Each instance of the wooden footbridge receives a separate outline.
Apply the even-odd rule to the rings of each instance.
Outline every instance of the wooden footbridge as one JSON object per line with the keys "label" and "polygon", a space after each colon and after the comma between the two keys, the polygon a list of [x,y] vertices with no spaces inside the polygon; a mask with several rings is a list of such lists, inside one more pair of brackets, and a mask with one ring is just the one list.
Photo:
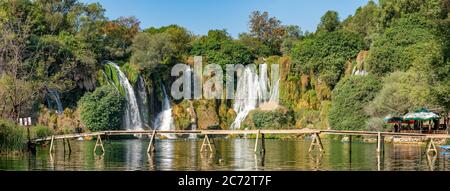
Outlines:
{"label": "wooden footbridge", "polygon": [[102,141],[102,137],[130,135],[139,136],[149,136],[149,142],[147,152],[150,153],[155,152],[155,142],[157,135],[171,134],[184,135],[188,135],[195,134],[204,136],[203,142],[200,151],[202,152],[213,151],[213,147],[216,148],[215,146],[214,135],[256,135],[254,152],[258,152],[265,153],[265,135],[279,135],[283,134],[288,135],[296,135],[300,136],[304,135],[308,135],[312,136],[312,142],[308,151],[311,152],[317,148],[320,152],[324,152],[324,148],[321,139],[320,135],[341,135],[348,136],[350,145],[351,147],[352,140],[352,136],[371,136],[377,138],[377,153],[384,152],[385,137],[412,137],[421,138],[427,141],[427,153],[438,153],[434,140],[439,139],[450,139],[450,134],[429,134],[407,133],[382,132],[366,131],[351,131],[329,130],[292,129],[294,130],[177,130],[171,131],[153,130],[131,131],[127,130],[121,131],[105,131],[89,133],[57,135],[32,140],[33,143],[40,143],[50,141],[50,147],[49,151],[51,154],[54,150],[56,140],[63,140],[65,150],[65,143],[67,142],[69,152],[71,152],[70,139],[90,137],[96,137],[97,139],[94,149],[95,153],[99,147],[104,154],[105,150]]}

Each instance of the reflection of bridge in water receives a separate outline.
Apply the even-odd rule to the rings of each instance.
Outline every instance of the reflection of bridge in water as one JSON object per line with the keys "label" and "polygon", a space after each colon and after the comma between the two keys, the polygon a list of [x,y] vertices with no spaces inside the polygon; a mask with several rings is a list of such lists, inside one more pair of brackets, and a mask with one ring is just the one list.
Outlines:
{"label": "reflection of bridge in water", "polygon": [[[201,154],[208,153],[217,153],[216,139],[220,137],[231,135],[256,135],[254,147],[255,154],[262,154],[254,161],[260,161],[261,166],[264,166],[265,154],[266,150],[265,143],[265,135],[308,135],[312,137],[312,142],[309,148],[310,153],[316,150],[319,151],[314,160],[317,164],[320,164],[320,160],[323,152],[325,152],[320,135],[343,135],[349,137],[348,147],[350,155],[352,151],[352,136],[372,136],[377,138],[377,149],[376,147],[378,166],[378,170],[382,170],[382,165],[384,158],[384,149],[385,137],[413,137],[422,139],[427,141],[426,153],[428,158],[427,163],[434,163],[435,156],[439,153],[433,140],[440,139],[450,139],[450,134],[428,134],[406,133],[383,132],[363,131],[349,131],[327,130],[292,129],[294,130],[194,130],[196,131],[188,130],[160,131],[161,130],[117,131],[106,131],[90,133],[57,135],[32,140],[33,143],[40,143],[50,141],[50,154],[54,151],[55,140],[63,140],[65,151],[67,142],[69,153],[71,152],[70,143],[70,139],[89,137],[96,137],[96,143],[94,149],[95,153],[99,148],[102,153],[106,152],[104,148],[102,139],[117,136],[132,135],[140,137],[147,135],[149,138],[149,143],[147,148],[147,152],[150,156],[156,151],[155,142],[158,135],[176,134],[177,135],[198,135],[204,138],[200,150]],[[210,158],[210,155],[200,155],[204,158]],[[234,152],[240,152],[243,148],[239,148]],[[133,152],[137,149],[129,149]],[[141,150],[144,148],[136,148]]]}

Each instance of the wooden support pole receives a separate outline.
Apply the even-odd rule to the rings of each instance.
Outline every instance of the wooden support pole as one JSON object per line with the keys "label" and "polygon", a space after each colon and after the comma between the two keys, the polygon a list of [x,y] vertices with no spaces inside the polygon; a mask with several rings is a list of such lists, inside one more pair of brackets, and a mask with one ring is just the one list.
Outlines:
{"label": "wooden support pole", "polygon": [[147,153],[155,152],[156,150],[154,142],[155,142],[156,130],[157,129],[155,129],[150,137],[150,141],[147,149]]}
{"label": "wooden support pole", "polygon": [[320,152],[324,152],[324,148],[319,134],[316,134],[316,137],[318,144]]}
{"label": "wooden support pole", "polygon": [[54,137],[52,134],[51,139],[51,141],[49,151],[50,155],[53,151],[54,149]]}
{"label": "wooden support pole", "polygon": [[352,135],[349,135],[349,159],[351,163],[352,149]]}
{"label": "wooden support pole", "polygon": [[211,140],[210,138],[212,145],[217,152],[217,150],[216,141],[214,137],[211,137]]}
{"label": "wooden support pole", "polygon": [[69,151],[69,155],[70,154],[72,150],[71,151],[70,139],[67,139],[68,147]]}
{"label": "wooden support pole", "polygon": [[324,150],[320,137],[321,136],[317,133],[314,133],[313,135],[313,139],[309,149],[309,153],[310,151],[311,153],[316,146],[319,147],[320,152],[323,152]]}
{"label": "wooden support pole", "polygon": [[207,134],[205,134],[205,137],[202,144],[200,152],[201,150],[201,152],[205,151],[205,147],[209,147],[209,149],[212,153],[213,150],[211,144],[211,143]]}
{"label": "wooden support pole", "polygon": [[210,151],[212,152],[213,150],[211,145],[212,145],[210,141],[209,137],[207,137],[207,141],[208,145]]}
{"label": "wooden support pole", "polygon": [[257,153],[258,149],[258,144],[260,132],[260,130],[258,130],[258,132],[256,136],[256,138],[254,152]]}
{"label": "wooden support pole", "polygon": [[262,134],[261,145],[261,153],[265,154],[266,149],[265,148],[265,134]]}
{"label": "wooden support pole", "polygon": [[434,154],[438,154],[438,151],[434,142],[433,138],[430,138],[427,145],[427,154],[431,153],[432,151]]}
{"label": "wooden support pole", "polygon": [[102,153],[105,153],[105,151],[102,140],[101,141],[101,136],[99,135],[98,134],[97,139],[94,149],[94,153],[95,153],[98,146],[100,146],[102,150],[101,149]]}
{"label": "wooden support pole", "polygon": [[65,155],[66,152],[66,145],[65,138],[62,139],[63,143],[63,151]]}
{"label": "wooden support pole", "polygon": [[379,132],[377,136],[377,153],[380,153],[381,151],[381,133]]}

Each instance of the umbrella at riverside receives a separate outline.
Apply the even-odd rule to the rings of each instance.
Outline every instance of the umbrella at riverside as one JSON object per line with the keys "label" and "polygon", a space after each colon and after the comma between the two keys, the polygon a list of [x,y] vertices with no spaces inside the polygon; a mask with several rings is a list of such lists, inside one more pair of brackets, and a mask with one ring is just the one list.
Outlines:
{"label": "umbrella at riverside", "polygon": [[421,109],[414,112],[406,114],[403,118],[403,120],[408,121],[412,120],[417,121],[428,121],[438,119],[440,119],[440,116],[434,113],[429,111],[426,109]]}

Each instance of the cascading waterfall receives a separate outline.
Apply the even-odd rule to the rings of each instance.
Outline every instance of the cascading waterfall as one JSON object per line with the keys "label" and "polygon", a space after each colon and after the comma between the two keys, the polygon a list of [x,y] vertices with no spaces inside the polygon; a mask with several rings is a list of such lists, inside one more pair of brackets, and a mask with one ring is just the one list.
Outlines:
{"label": "cascading waterfall", "polygon": [[145,82],[141,76],[139,76],[137,83],[138,100],[138,104],[140,113],[140,116],[144,124],[144,126],[147,125],[149,125],[149,112],[148,99],[147,90]]}
{"label": "cascading waterfall", "polygon": [[57,90],[53,89],[48,89],[48,94],[49,96],[47,97],[48,107],[51,108],[52,108],[53,105],[57,106],[53,108],[55,109],[57,115],[64,113],[62,112],[64,111],[62,105],[60,98],[59,92]]}
{"label": "cascading waterfall", "polygon": [[[159,113],[154,121],[154,128],[159,129],[157,130],[168,131],[175,130],[174,120],[172,114],[172,108],[170,104],[169,98],[166,91],[165,86],[161,83],[161,87],[163,94],[162,111]],[[166,134],[166,137],[170,138],[174,138],[176,137],[172,134]]]}
{"label": "cascading waterfall", "polygon": [[257,73],[248,67],[245,68],[238,80],[236,92],[236,97],[234,105],[234,109],[237,114],[235,121],[231,124],[231,129],[239,129],[242,123],[246,118],[248,116],[249,112],[257,108],[261,104],[271,101],[277,102],[278,98],[278,88],[279,80],[272,87],[270,92],[267,90],[270,88],[268,79],[267,74],[267,64],[260,64],[260,74],[258,77]]}
{"label": "cascading waterfall", "polygon": [[279,86],[280,80],[277,80],[273,87],[271,88],[271,92],[269,101],[271,102],[275,102],[278,103],[279,97]]}
{"label": "cascading waterfall", "polygon": [[127,102],[124,115],[124,126],[126,130],[143,130],[143,124],[140,116],[139,107],[138,105],[136,96],[132,86],[127,78],[118,65],[112,63],[111,65],[115,67],[118,73],[119,82],[123,88],[125,93],[125,97]]}

